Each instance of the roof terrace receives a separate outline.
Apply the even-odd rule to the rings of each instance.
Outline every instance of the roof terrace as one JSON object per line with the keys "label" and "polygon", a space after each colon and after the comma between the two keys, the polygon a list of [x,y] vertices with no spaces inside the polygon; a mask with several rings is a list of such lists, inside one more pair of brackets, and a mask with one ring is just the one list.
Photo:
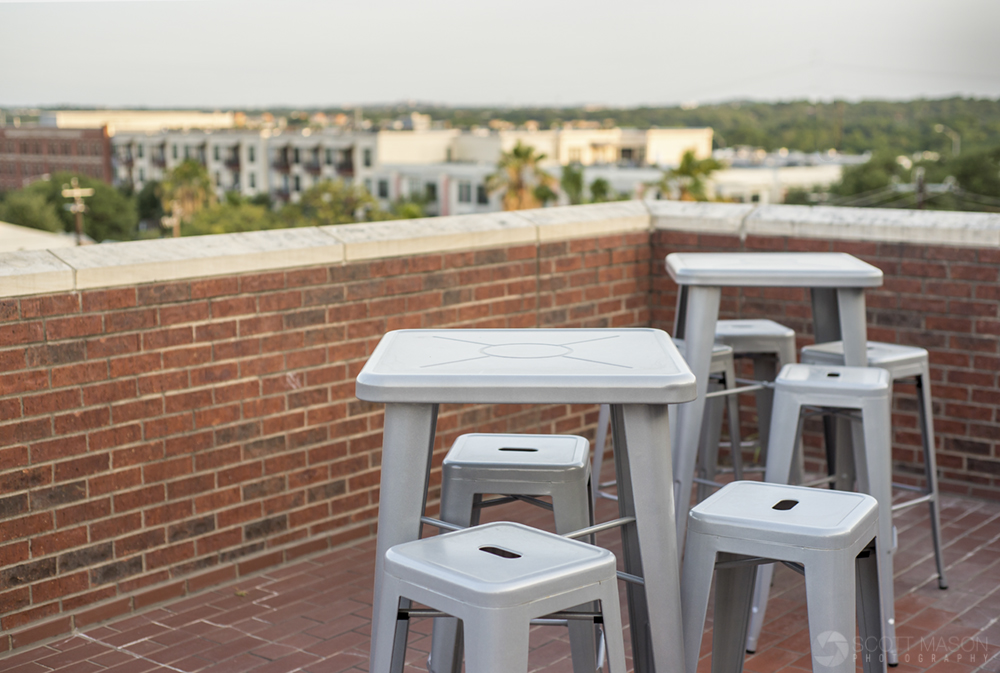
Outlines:
{"label": "roof terrace", "polygon": [[[682,251],[845,251],[883,269],[886,284],[867,293],[870,339],[922,346],[930,351],[947,549],[952,589],[937,591],[923,508],[909,509],[901,520],[897,596],[900,630],[919,649],[932,637],[959,638],[947,666],[976,667],[953,659],[973,636],[991,656],[996,653],[1000,535],[1000,215],[668,202],[625,202],[516,212],[128,243],[0,255],[0,577],[0,663],[11,670],[252,670],[337,670],[367,666],[367,625],[381,445],[381,408],[354,398],[354,378],[386,330],[419,327],[672,327],[676,288],[663,269],[666,253]],[[598,408],[590,405],[444,405],[439,416],[435,467],[458,435],[468,431],[579,433],[593,438]],[[803,593],[795,575],[780,572],[769,645],[746,665],[756,672],[800,665]],[[724,293],[720,318],[769,317],[796,329],[802,346],[811,342],[809,297],[805,291],[743,288]],[[915,482],[922,473],[914,391],[902,389],[895,396],[893,457],[897,475]],[[564,633],[539,628],[538,668],[566,668]],[[436,509],[441,470],[433,470],[429,506]],[[755,410],[749,399],[743,407],[751,434]],[[917,668],[942,665],[938,659],[902,663]]]}

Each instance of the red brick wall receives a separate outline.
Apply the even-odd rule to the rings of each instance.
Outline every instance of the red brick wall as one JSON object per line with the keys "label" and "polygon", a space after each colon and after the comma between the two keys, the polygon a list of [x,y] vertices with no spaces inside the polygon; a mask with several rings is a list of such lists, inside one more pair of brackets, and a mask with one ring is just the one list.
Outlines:
{"label": "red brick wall", "polygon": [[[354,379],[384,331],[425,327],[645,326],[650,323],[650,235],[640,233],[541,245],[386,260],[191,281],[0,300],[0,652],[93,623],[299,556],[374,533],[382,420],[380,407],[354,399]],[[594,426],[597,409],[589,405],[466,407],[451,405],[441,409],[436,466],[455,437],[466,431],[572,432]],[[434,471],[431,498],[436,498],[440,472]]]}
{"label": "red brick wall", "polygon": [[[743,243],[738,237],[664,231],[653,234],[654,279],[651,300],[652,326],[672,331],[677,289],[660,262],[672,251],[838,251],[850,253],[880,268],[885,276],[884,286],[866,293],[870,339],[923,347],[929,351],[941,491],[1000,500],[1000,283],[1000,250],[990,249],[749,236]],[[745,288],[724,291],[720,312],[722,318],[770,318],[797,330],[800,346],[812,343],[811,310],[808,290]],[[922,481],[922,451],[913,386],[895,386],[893,426],[896,479],[909,473],[912,484]],[[753,408],[747,399],[741,418],[753,416]]]}

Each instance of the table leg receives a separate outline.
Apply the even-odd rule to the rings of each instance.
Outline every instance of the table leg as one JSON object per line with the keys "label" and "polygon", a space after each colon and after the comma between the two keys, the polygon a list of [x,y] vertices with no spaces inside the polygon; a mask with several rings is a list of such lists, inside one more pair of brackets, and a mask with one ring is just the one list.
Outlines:
{"label": "table leg", "polygon": [[635,516],[635,523],[622,527],[623,561],[625,572],[644,577],[644,585],[628,584],[627,589],[634,670],[638,673],[682,673],[684,664],[679,575],[680,550],[674,529],[667,524],[674,515],[674,506],[668,410],[667,405],[613,405],[611,410],[618,488],[620,516]]}
{"label": "table leg", "polygon": [[721,295],[720,287],[689,286],[687,290],[684,322],[685,360],[696,378],[697,394],[696,400],[677,406],[677,421],[672,439],[674,449],[673,464],[676,523],[676,539],[683,545],[696,462],[708,388],[708,380]]}
{"label": "table leg", "polygon": [[[824,418],[823,423],[829,475],[837,475],[831,486],[838,490],[853,490],[855,478],[853,451],[850,438],[851,434],[850,423],[844,419]],[[841,291],[833,288],[811,288],[815,340],[819,343],[842,340],[842,316],[852,320],[856,311],[849,310],[842,312],[839,300]],[[857,345],[852,341],[852,349]]]}
{"label": "table leg", "polygon": [[[424,511],[438,408],[437,404],[386,404],[384,423],[376,558],[372,624],[379,624],[380,583],[385,555],[389,548],[401,543],[419,539],[421,530],[420,518]],[[403,668],[408,621],[397,621],[392,662],[376,661],[376,638],[391,636],[373,631],[371,643],[371,673],[399,673]]]}

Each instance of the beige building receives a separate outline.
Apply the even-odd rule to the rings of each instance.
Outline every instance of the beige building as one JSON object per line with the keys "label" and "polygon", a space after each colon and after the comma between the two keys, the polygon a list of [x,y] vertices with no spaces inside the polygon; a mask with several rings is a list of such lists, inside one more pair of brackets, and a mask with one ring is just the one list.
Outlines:
{"label": "beige building", "polygon": [[87,129],[108,126],[110,132],[154,132],[170,129],[191,129],[208,130],[234,128],[237,116],[232,112],[164,111],[142,110],[59,110],[42,112],[39,121],[40,126],[62,128]]}

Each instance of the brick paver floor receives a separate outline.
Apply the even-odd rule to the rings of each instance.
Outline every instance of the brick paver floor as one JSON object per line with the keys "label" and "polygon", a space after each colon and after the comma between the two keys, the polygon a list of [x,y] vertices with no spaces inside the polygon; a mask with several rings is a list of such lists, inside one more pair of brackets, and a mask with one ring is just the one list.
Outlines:
{"label": "brick paver floor", "polygon": [[[3,673],[45,673],[52,671],[79,673],[259,673],[367,671],[373,575],[374,541],[368,541],[272,569],[253,576],[38,646],[0,658]],[[978,670],[1000,672],[1000,520],[1000,503],[947,497],[942,509],[949,590],[937,588],[927,512],[921,505],[898,515],[899,546],[895,568],[900,664],[895,673],[965,673]],[[745,670],[751,673],[810,671],[804,587],[800,576],[779,565],[758,652],[746,657]],[[571,671],[566,630],[560,627],[533,627],[530,670],[563,673]],[[426,669],[430,620],[413,621],[407,660],[408,673]],[[506,518],[548,528],[551,513],[519,503],[487,510],[489,520]],[[708,623],[699,670],[709,672],[710,627]],[[618,550],[617,532],[602,533],[598,542]],[[598,512],[605,518],[614,517],[614,504],[603,500]]]}

